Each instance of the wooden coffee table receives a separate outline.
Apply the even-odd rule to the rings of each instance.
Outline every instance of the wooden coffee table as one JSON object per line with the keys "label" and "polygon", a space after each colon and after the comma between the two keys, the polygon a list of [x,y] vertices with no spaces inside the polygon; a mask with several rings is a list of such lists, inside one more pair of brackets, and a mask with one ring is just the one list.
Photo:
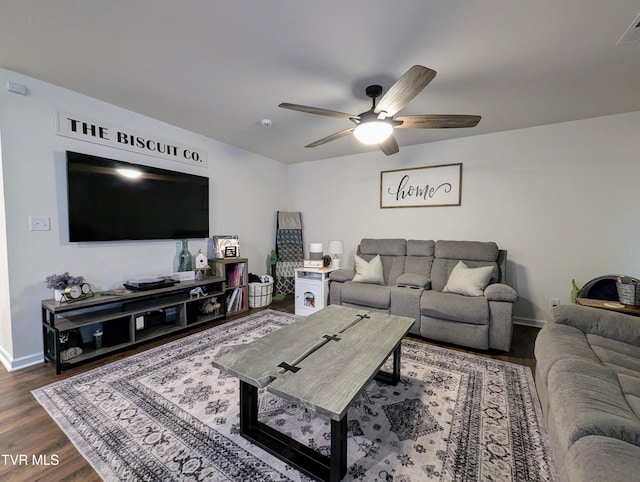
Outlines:
{"label": "wooden coffee table", "polygon": [[[339,481],[347,473],[347,411],[351,403],[372,378],[396,385],[400,376],[400,342],[415,321],[411,318],[334,305],[330,306],[257,340],[214,359],[214,366],[240,379],[240,432],[243,437],[273,454],[309,476],[321,481]],[[258,420],[258,389],[264,387],[275,395],[288,399],[329,418],[331,422],[331,453],[328,458]],[[390,374],[379,369],[393,353],[393,369]]]}

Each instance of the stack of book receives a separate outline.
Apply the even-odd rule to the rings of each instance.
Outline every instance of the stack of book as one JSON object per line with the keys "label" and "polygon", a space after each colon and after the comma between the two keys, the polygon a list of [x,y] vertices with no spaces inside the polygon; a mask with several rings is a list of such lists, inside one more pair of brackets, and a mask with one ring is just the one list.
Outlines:
{"label": "stack of book", "polygon": [[237,287],[232,289],[227,292],[227,297],[226,301],[227,305],[227,311],[229,312],[244,309],[246,302],[244,295],[244,291],[242,287]]}

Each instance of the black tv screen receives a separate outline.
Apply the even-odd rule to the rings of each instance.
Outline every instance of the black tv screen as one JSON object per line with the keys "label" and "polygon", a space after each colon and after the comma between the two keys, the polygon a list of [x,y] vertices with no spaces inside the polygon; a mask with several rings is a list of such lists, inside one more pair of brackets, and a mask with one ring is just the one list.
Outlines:
{"label": "black tv screen", "polygon": [[67,181],[69,242],[203,238],[209,237],[209,178],[134,164],[75,152],[67,151]]}

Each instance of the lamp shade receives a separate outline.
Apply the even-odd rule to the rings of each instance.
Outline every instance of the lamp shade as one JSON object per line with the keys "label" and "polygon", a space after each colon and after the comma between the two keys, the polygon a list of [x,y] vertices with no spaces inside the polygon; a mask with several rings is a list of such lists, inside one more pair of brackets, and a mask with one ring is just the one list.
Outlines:
{"label": "lamp shade", "polygon": [[332,240],[334,241],[329,241],[328,246],[328,253],[331,254],[343,254],[344,250],[344,246],[343,241],[337,240]]}
{"label": "lamp shade", "polygon": [[338,269],[342,267],[341,262],[341,257],[344,251],[344,246],[343,241],[339,240],[333,240],[328,242],[328,252],[330,256],[331,254],[332,259],[331,268]]}
{"label": "lamp shade", "polygon": [[309,248],[310,255],[310,259],[314,260],[318,260],[322,259],[323,253],[323,244],[321,243],[310,243]]}

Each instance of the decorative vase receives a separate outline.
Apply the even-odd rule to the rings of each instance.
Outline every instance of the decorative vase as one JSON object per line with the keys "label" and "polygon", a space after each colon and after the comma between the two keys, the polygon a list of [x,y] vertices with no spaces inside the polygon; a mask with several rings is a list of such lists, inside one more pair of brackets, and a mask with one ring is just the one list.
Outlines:
{"label": "decorative vase", "polygon": [[182,249],[179,255],[179,271],[188,271],[192,270],[192,256],[188,248],[188,240],[183,238],[182,243]]}
{"label": "decorative vase", "polygon": [[63,296],[63,290],[58,289],[54,289],[54,297],[55,301],[59,302],[62,300]]}

